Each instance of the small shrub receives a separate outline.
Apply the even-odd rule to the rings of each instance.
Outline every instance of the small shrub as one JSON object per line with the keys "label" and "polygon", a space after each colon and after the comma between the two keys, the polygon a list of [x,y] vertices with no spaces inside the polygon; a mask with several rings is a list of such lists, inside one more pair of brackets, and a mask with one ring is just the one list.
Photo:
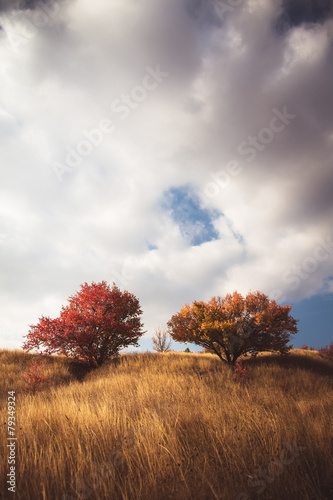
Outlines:
{"label": "small shrub", "polygon": [[27,384],[26,389],[27,392],[34,394],[37,392],[42,390],[44,385],[48,381],[47,377],[43,372],[45,368],[46,363],[46,359],[40,356],[36,358],[34,362],[30,365],[29,369],[23,374],[22,380]]}
{"label": "small shrub", "polygon": [[323,355],[332,359],[333,359],[333,342],[331,342],[329,346],[322,347],[319,349],[319,353]]}
{"label": "small shrub", "polygon": [[247,372],[247,368],[242,366],[241,362],[237,362],[234,367],[234,380],[243,384],[249,379],[249,376]]}
{"label": "small shrub", "polygon": [[171,340],[166,329],[161,327],[157,327],[155,330],[155,334],[152,338],[153,346],[153,350],[157,351],[158,352],[166,352],[170,351],[171,344]]}
{"label": "small shrub", "polygon": [[191,352],[189,348],[187,347],[184,351],[184,352],[189,353]]}

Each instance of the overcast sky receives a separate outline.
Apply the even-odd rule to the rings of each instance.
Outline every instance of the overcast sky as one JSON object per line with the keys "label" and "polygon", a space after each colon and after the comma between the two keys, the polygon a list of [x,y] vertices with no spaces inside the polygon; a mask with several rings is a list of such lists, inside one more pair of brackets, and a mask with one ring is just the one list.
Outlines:
{"label": "overcast sky", "polygon": [[294,346],[305,343],[319,347],[332,341],[333,299],[333,98],[333,11],[330,0],[96,0],[18,1],[0,1],[0,222],[1,282],[0,347],[19,348],[31,324],[36,324],[41,315],[56,317],[68,298],[85,282],[106,280],[137,295],[144,311],[143,320],[148,332],[140,347],[149,348],[154,327],[163,325],[186,303],[232,292],[263,291],[282,304],[294,303],[293,315],[300,319],[300,332],[293,340]]}

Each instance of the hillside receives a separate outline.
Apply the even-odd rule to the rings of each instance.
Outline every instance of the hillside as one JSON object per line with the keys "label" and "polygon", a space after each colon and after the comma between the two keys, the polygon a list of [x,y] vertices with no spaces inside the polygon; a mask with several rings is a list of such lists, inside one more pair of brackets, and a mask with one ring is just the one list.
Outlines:
{"label": "hillside", "polygon": [[[1,455],[7,459],[1,462],[1,497],[23,500],[111,499],[144,500],[224,499],[229,500],[264,499],[325,500],[333,497],[332,444],[332,382],[333,366],[331,361],[314,352],[295,350],[286,358],[266,355],[245,362],[250,378],[244,386],[234,380],[232,372],[213,354],[155,353],[121,355],[118,363],[112,363],[86,374],[68,359],[59,356],[49,359],[46,371],[50,381],[44,391],[35,395],[27,394],[21,377],[34,356],[20,351],[1,350],[0,354],[1,386]],[[16,392],[17,457],[16,472],[17,490],[15,494],[8,492],[5,478],[8,471],[6,442],[7,436],[7,391]]]}

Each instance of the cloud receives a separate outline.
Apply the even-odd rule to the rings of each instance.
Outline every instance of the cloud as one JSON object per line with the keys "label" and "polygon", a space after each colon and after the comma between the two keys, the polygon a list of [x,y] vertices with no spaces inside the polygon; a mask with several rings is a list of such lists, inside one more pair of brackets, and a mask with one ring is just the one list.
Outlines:
{"label": "cloud", "polygon": [[[0,320],[1,342],[16,345],[41,314],[56,316],[65,300],[85,281],[112,281],[136,294],[142,303],[147,329],[166,322],[183,304],[236,290],[282,290],[287,301],[331,292],[332,255],[328,254],[311,274],[303,270],[305,259],[312,258],[319,240],[330,236],[332,228],[332,70],[332,20],[328,10],[311,18],[298,15],[284,2],[253,0],[236,3],[221,16],[221,2],[153,0],[131,0],[59,2],[59,8],[38,24],[34,15],[43,9],[37,2],[36,9],[13,12],[2,3],[0,43],[1,70],[0,123],[1,138],[0,211],[1,300],[5,311]],[[300,280],[297,290],[289,286],[294,277],[293,266],[300,266],[308,277]],[[288,29],[276,31],[276,24],[284,12],[289,15]],[[68,165],[72,164],[59,183],[54,164]],[[148,70],[166,75],[153,81]],[[99,133],[106,122],[113,123],[108,132]]]}
{"label": "cloud", "polygon": [[281,13],[276,23],[278,32],[284,33],[285,31],[301,25],[305,23],[322,23],[333,16],[333,7],[330,0],[284,0],[282,3],[282,8]]}
{"label": "cloud", "polygon": [[67,0],[0,0],[0,12],[9,10],[13,11],[14,10],[32,10],[39,9],[45,5],[56,3],[60,3],[64,1],[69,1]]}

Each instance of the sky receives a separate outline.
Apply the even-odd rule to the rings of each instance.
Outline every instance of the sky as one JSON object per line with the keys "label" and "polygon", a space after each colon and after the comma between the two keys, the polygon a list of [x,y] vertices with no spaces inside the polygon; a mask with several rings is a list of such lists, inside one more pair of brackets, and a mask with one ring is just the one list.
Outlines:
{"label": "sky", "polygon": [[[38,0],[8,0],[0,2],[0,348],[19,349],[30,327],[42,316],[58,317],[62,305],[84,283],[106,281],[139,297],[146,332],[140,343],[140,350],[150,349],[154,328],[165,324],[185,304],[238,291],[242,293],[259,290],[282,304],[293,304],[292,315],[299,320],[299,333],[290,340],[296,348],[306,343],[317,348],[332,342],[333,298],[333,98],[333,8],[330,0]],[[173,349],[184,349],[183,344],[173,343]]]}

